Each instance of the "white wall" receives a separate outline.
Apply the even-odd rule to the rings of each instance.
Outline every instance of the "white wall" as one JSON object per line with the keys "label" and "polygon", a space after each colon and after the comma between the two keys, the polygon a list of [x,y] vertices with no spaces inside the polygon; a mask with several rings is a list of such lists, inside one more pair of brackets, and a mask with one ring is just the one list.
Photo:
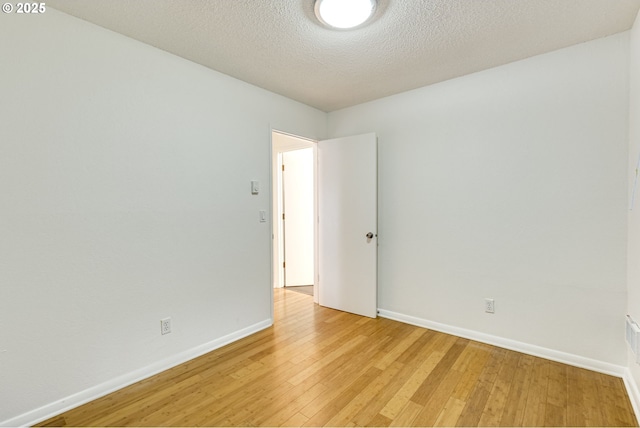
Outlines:
{"label": "white wall", "polygon": [[[326,136],[326,114],[50,9],[42,16],[0,15],[0,276],[0,424],[24,425],[74,403],[187,357],[270,323],[270,223],[259,223],[258,210],[269,210],[270,136],[272,127],[315,138]],[[160,336],[159,319],[172,316],[173,333]],[[261,180],[262,193],[254,197],[250,194],[250,180]]]}
{"label": "white wall", "polygon": [[[328,114],[329,138],[374,131],[379,137],[379,307],[385,311],[540,347],[620,367],[625,365],[624,316],[626,305],[626,207],[628,87],[628,32]],[[496,314],[484,313],[483,298],[495,298]]]}
{"label": "white wall", "polygon": [[[630,202],[636,172],[636,168],[640,152],[640,14],[631,30],[630,43],[630,84],[629,141],[629,170],[628,174],[629,192],[628,198]],[[628,211],[628,251],[627,258],[628,312],[636,321],[640,321],[640,186],[636,191],[635,203],[632,210]],[[628,349],[628,365],[632,375],[636,403],[640,404],[640,395],[638,391],[638,385],[640,385],[640,365],[635,363],[635,357]]]}

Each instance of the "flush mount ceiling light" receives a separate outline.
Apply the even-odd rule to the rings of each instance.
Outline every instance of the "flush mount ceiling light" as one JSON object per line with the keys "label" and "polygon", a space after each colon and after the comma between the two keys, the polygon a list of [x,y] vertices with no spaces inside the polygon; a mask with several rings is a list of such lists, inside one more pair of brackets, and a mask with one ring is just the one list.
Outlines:
{"label": "flush mount ceiling light", "polygon": [[321,22],[330,27],[340,29],[348,29],[357,27],[365,23],[374,13],[376,6],[376,0],[315,0],[315,14]]}

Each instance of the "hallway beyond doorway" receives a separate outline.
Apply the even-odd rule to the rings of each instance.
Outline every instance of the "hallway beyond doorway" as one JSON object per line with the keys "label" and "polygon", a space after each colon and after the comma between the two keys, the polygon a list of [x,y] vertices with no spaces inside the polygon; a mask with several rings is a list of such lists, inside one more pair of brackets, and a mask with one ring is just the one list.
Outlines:
{"label": "hallway beyond doorway", "polygon": [[311,296],[313,296],[313,287],[314,286],[311,285],[307,286],[297,286],[285,287],[287,291],[292,291],[304,294]]}

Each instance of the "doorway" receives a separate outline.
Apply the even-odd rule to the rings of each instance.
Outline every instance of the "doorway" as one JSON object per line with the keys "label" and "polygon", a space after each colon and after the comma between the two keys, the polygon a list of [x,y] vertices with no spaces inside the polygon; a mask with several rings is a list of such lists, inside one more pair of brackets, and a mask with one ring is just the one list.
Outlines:
{"label": "doorway", "polygon": [[273,175],[272,179],[273,211],[273,288],[284,287],[314,295],[314,302],[317,302],[317,256],[316,252],[317,226],[314,220],[317,216],[316,155],[316,141],[273,130],[272,138]]}
{"label": "doorway", "polygon": [[377,221],[377,140],[376,133],[370,133],[315,141],[272,130],[272,212],[273,268],[272,287],[284,287],[289,263],[286,259],[287,249],[283,247],[289,214],[281,210],[283,197],[282,187],[278,183],[283,181],[281,173],[284,153],[311,147],[313,155],[313,189],[308,188],[307,193],[313,193],[313,295],[314,302],[326,307],[374,318],[377,316],[377,250],[378,244]]}

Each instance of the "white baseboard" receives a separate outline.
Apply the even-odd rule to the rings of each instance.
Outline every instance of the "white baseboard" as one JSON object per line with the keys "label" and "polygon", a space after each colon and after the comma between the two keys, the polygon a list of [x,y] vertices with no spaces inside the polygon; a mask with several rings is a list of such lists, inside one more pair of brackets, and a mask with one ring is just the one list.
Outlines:
{"label": "white baseboard", "polygon": [[31,426],[79,406],[99,398],[181,364],[269,327],[273,324],[272,320],[268,319],[204,344],[180,353],[133,372],[118,377],[62,399],[5,421],[0,422],[0,427]]}
{"label": "white baseboard", "polygon": [[472,340],[546,359],[606,374],[622,378],[624,378],[626,367],[584,357],[559,351],[525,343],[501,337],[431,321],[386,310],[379,309],[377,314],[381,317],[390,319]]}

